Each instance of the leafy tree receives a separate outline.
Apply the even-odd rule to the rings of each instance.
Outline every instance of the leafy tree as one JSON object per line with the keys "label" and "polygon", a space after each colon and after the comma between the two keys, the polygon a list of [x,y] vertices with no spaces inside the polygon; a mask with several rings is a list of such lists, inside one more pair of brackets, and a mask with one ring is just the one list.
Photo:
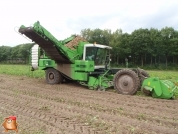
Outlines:
{"label": "leafy tree", "polygon": [[19,58],[25,60],[25,63],[27,63],[30,50],[34,43],[27,43],[25,44],[20,44],[12,48],[11,54],[11,58],[14,59],[18,59]]}
{"label": "leafy tree", "polygon": [[128,33],[124,33],[123,35],[122,33],[120,40],[120,44],[118,50],[120,56],[123,60],[125,63],[125,58],[129,58],[131,55],[130,39],[130,35]]}
{"label": "leafy tree", "polygon": [[82,37],[86,39],[86,40],[90,42],[91,38],[91,35],[92,31],[89,27],[88,29],[84,29],[80,31],[82,32],[80,33]]}
{"label": "leafy tree", "polygon": [[11,51],[11,47],[7,46],[0,46],[0,62],[5,61],[9,58],[10,58]]}
{"label": "leafy tree", "polygon": [[137,57],[137,60],[141,60],[141,66],[145,65],[144,64],[144,57],[146,62],[146,55],[149,53],[151,53],[150,40],[150,31],[148,29],[144,29],[140,28],[141,29],[136,30],[133,32],[132,32],[130,40],[131,45],[132,55],[134,55],[134,57]]}
{"label": "leafy tree", "polygon": [[150,41],[151,45],[150,43],[151,50],[150,53],[151,57],[150,58],[151,60],[150,63],[151,66],[153,62],[152,57],[154,57],[155,64],[157,64],[156,58],[159,54],[160,56],[162,52],[161,50],[161,46],[160,48],[161,42],[160,33],[158,29],[152,28],[150,30],[150,39],[151,43]]}
{"label": "leafy tree", "polygon": [[178,53],[178,31],[174,31],[174,35],[170,41],[170,44],[171,54],[173,57],[173,62],[174,64],[177,63]]}
{"label": "leafy tree", "polygon": [[102,30],[98,28],[93,30],[87,29],[85,29],[81,31],[81,36],[85,38],[85,39],[91,43],[97,42],[96,43],[98,44],[109,45],[110,42],[109,42],[111,38],[111,30]]}
{"label": "leafy tree", "polygon": [[14,59],[18,58],[19,57],[18,53],[20,45],[16,45],[18,46],[13,47],[11,53],[11,58]]}
{"label": "leafy tree", "polygon": [[25,64],[28,60],[29,56],[30,52],[29,54],[31,48],[33,45],[33,43],[26,43],[28,44],[23,44],[19,45],[19,47],[18,56],[22,58],[23,57],[25,61]]}
{"label": "leafy tree", "polygon": [[116,31],[112,33],[110,41],[110,45],[112,48],[112,56],[111,54],[112,62],[114,63],[117,62],[115,63],[119,64],[119,58],[121,54],[120,55],[119,50],[121,42],[120,42],[122,34],[122,30],[121,29],[117,29]]}
{"label": "leafy tree", "polygon": [[173,40],[176,36],[175,37],[175,32],[173,28],[171,27],[164,27],[166,28],[162,28],[160,32],[161,32],[161,43],[160,48],[161,46],[163,56],[165,56],[166,67],[167,69],[168,57],[169,55],[174,54],[171,52],[175,50],[172,49],[170,49],[175,47],[171,47],[171,44],[175,44],[172,42]]}

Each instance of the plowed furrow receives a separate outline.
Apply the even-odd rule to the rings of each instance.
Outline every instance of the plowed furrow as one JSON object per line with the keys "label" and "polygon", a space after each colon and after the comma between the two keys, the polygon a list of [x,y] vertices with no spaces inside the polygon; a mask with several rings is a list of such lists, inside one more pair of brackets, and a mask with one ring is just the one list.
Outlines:
{"label": "plowed furrow", "polygon": [[130,96],[122,95],[111,92],[102,92],[87,90],[86,88],[74,83],[69,84],[51,85],[47,85],[44,80],[38,79],[33,79],[25,77],[21,77],[5,75],[0,75],[1,79],[0,84],[0,114],[4,117],[11,115],[16,115],[18,120],[21,125],[19,130],[26,132],[26,130],[30,131],[31,133],[37,130],[43,131],[51,134],[64,133],[68,134],[73,133],[100,134],[117,133],[133,133],[137,134],[142,133],[146,133],[150,134],[157,133],[177,133],[178,119],[178,100],[170,100],[154,99],[150,97]]}
{"label": "plowed furrow", "polygon": [[[70,106],[67,104],[63,104],[55,103],[55,105],[54,107],[54,103],[52,103],[48,104],[48,100],[41,100],[40,98],[36,99],[34,98],[36,97],[30,97],[25,95],[19,95],[18,99],[27,99],[27,102],[19,103],[17,104],[21,106],[22,107],[17,106],[17,111],[24,111],[26,113],[30,113],[31,110],[39,110],[39,106],[43,106],[48,107],[49,105],[51,110],[52,109],[55,111],[60,111],[60,114],[61,112],[63,116],[68,110],[70,116],[72,114],[70,113],[76,114],[78,114],[74,116],[78,116],[83,115],[87,116],[87,115],[92,113],[92,115],[96,115],[100,114],[96,111],[92,111],[97,109],[89,109],[85,111],[86,110],[80,110],[82,109],[72,106],[69,107],[71,108],[66,108]],[[117,120],[117,119],[112,117],[106,118],[104,117],[109,115],[106,115],[108,114],[115,114],[113,115],[116,116],[122,116],[117,113],[118,112],[108,113],[107,113],[107,111],[105,116],[104,113],[103,114],[104,116],[99,118],[101,118],[101,120],[106,120],[103,122],[108,122],[110,121],[117,122]],[[41,118],[39,119],[44,119],[44,121],[47,117],[45,114],[40,111],[37,111],[41,113],[37,113],[32,112],[32,115],[38,115],[36,116]],[[13,96],[11,95],[7,95],[9,96],[8,99],[10,104],[11,102],[13,106],[15,102],[19,102],[19,100],[17,100],[10,96]],[[137,116],[139,120],[146,120],[146,117],[138,116],[137,114],[136,118]],[[124,122],[124,120],[129,120],[126,118],[122,117],[118,119],[118,121]],[[130,116],[129,115],[124,113],[123,115],[128,116],[126,117],[131,117],[133,116],[133,120],[135,120],[135,115]],[[177,126],[176,125],[175,123],[171,124],[171,122],[166,124],[168,128],[171,125],[169,124]],[[24,110],[25,105],[29,107],[31,109],[29,110],[25,108]],[[35,102],[38,103],[38,106],[33,104]],[[53,119],[51,118],[53,117],[48,117],[48,118],[47,120]],[[128,125],[123,123],[122,126],[126,126]],[[162,122],[158,119],[157,119],[158,121],[156,122]],[[32,103],[30,104],[29,102],[34,102]],[[145,125],[141,127],[144,128]],[[12,101],[9,100],[14,100],[14,102]],[[104,112],[105,111],[101,111],[99,112]],[[55,113],[51,112],[54,114],[57,114]],[[133,121],[129,121],[129,122],[133,122]],[[3,98],[3,96],[0,97]],[[4,97],[3,101],[5,99]],[[136,121],[134,121],[134,122],[138,122]],[[28,103],[27,105],[25,104]],[[24,104],[24,108],[23,106]],[[65,116],[67,116],[66,114]],[[62,112],[63,111],[65,112]]]}
{"label": "plowed furrow", "polygon": [[[162,105],[161,107],[154,105],[154,107],[149,104],[139,104],[132,102],[128,102],[123,103],[122,101],[118,101],[118,99],[114,104],[113,101],[111,106],[110,103],[103,99],[97,101],[97,104],[94,98],[89,100],[87,96],[86,99],[77,97],[78,96],[72,95],[74,96],[67,95],[68,94],[64,95],[59,94],[59,97],[56,93],[55,96],[53,93],[52,95],[46,94],[41,91],[40,91],[37,93],[36,94],[37,91],[34,92],[30,90],[26,91],[13,89],[10,91],[17,92],[24,94],[28,94],[28,95],[40,98],[51,100],[58,102],[69,103],[67,104],[73,105],[77,105],[81,107],[90,107],[90,109],[95,109],[99,111],[107,111],[118,112],[124,115],[130,116],[132,117],[134,113],[137,113],[139,115],[150,115],[151,113],[151,117],[148,116],[147,118],[152,120],[152,117],[156,117],[161,119],[178,119],[178,115],[173,108],[171,109],[167,107],[164,106],[164,113],[163,113],[159,111],[163,109]],[[153,109],[155,111],[150,113],[149,109]],[[68,96],[69,96],[71,97],[69,98]],[[118,95],[121,96],[123,95]],[[141,111],[143,112],[140,112]]]}
{"label": "plowed furrow", "polygon": [[[45,126],[46,127],[46,131],[44,132],[51,133],[51,130],[55,129],[55,132],[62,132],[74,134],[77,133],[83,133],[84,131],[88,132],[87,131],[92,133],[94,130],[91,129],[93,128],[85,127],[83,128],[84,125],[80,125],[76,122],[72,121],[70,118],[66,118],[59,110],[59,115],[56,115],[50,114],[46,111],[42,111],[32,107],[27,108],[23,105],[17,106],[12,103],[13,102],[8,102],[8,100],[4,100],[4,102],[2,102],[1,100],[0,105],[4,107],[2,108],[7,110],[3,113],[7,113],[11,115],[16,115],[22,127],[24,129],[27,127],[25,126],[31,127],[38,126],[37,129],[41,128]],[[24,124],[24,120],[27,120],[28,122],[27,124]],[[9,112],[9,109],[13,109],[13,111]],[[64,117],[60,117],[61,115],[60,116],[61,113]],[[45,125],[44,126],[40,125],[41,123]],[[30,125],[29,126],[29,122],[32,122]],[[23,127],[22,125],[23,123]],[[36,112],[33,112],[34,111]],[[25,116],[25,119],[24,118]]]}

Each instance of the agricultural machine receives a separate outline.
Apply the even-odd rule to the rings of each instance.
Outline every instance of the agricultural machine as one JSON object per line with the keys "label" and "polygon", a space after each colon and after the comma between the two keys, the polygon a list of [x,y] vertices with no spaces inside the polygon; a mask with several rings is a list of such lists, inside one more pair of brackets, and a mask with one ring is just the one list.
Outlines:
{"label": "agricultural machine", "polygon": [[[78,81],[82,85],[86,86],[90,89],[106,90],[106,88],[113,87],[118,93],[127,95],[131,95],[136,94],[137,90],[139,90],[142,86],[143,91],[147,91],[152,92],[151,88],[144,80],[148,78],[149,76],[145,70],[137,68],[110,68],[110,50],[113,49],[109,46],[94,43],[92,44],[88,42],[83,38],[79,36],[74,35],[66,39],[62,40],[58,40],[38,22],[36,22],[32,25],[34,26],[26,27],[23,25],[19,28],[18,32],[27,37],[36,43],[32,48],[31,52],[31,56],[32,70],[40,69],[45,70],[46,76],[46,82],[50,84],[54,84],[61,83],[64,81],[73,80]],[[146,83],[144,86],[142,83]]]}

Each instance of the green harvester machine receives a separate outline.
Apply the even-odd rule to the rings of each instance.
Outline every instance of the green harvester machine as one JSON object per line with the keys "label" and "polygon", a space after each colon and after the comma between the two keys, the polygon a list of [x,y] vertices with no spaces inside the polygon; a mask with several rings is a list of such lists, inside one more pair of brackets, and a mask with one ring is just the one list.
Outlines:
{"label": "green harvester machine", "polygon": [[[23,25],[17,31],[22,35],[32,40],[35,44],[31,50],[31,59],[32,71],[39,69],[45,71],[46,77],[46,82],[49,84],[55,84],[64,82],[72,80],[77,81],[82,85],[86,86],[90,89],[104,90],[107,88],[113,87],[118,93],[128,95],[132,95],[136,94],[138,90],[142,89],[144,93],[148,94],[152,94],[153,97],[164,98],[168,99],[173,97],[174,84],[160,80],[155,78],[151,78],[145,70],[137,68],[110,68],[110,50],[113,49],[109,46],[94,43],[92,44],[88,42],[83,38],[75,35],[63,40],[58,40],[37,21],[32,25],[34,26],[27,27]],[[167,87],[168,84],[171,87]]]}

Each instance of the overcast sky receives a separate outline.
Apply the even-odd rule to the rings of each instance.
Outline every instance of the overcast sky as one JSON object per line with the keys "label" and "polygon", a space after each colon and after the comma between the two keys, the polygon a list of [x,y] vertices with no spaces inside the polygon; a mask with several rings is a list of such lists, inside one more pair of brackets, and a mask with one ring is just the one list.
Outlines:
{"label": "overcast sky", "polygon": [[19,44],[28,43],[29,41],[17,33],[16,32],[21,25],[29,26],[38,21],[59,40],[63,40],[73,34],[79,34],[82,29],[88,28],[93,29],[97,28],[104,29],[111,29],[113,32],[117,29],[122,29],[125,34],[125,32],[130,33],[136,29],[143,28],[151,28],[151,27],[160,29],[167,26],[172,27],[176,30],[178,30],[178,0],[64,0],[63,2],[59,0],[0,0],[0,15],[1,19],[0,28],[0,46],[4,45],[7,46],[15,46]]}

